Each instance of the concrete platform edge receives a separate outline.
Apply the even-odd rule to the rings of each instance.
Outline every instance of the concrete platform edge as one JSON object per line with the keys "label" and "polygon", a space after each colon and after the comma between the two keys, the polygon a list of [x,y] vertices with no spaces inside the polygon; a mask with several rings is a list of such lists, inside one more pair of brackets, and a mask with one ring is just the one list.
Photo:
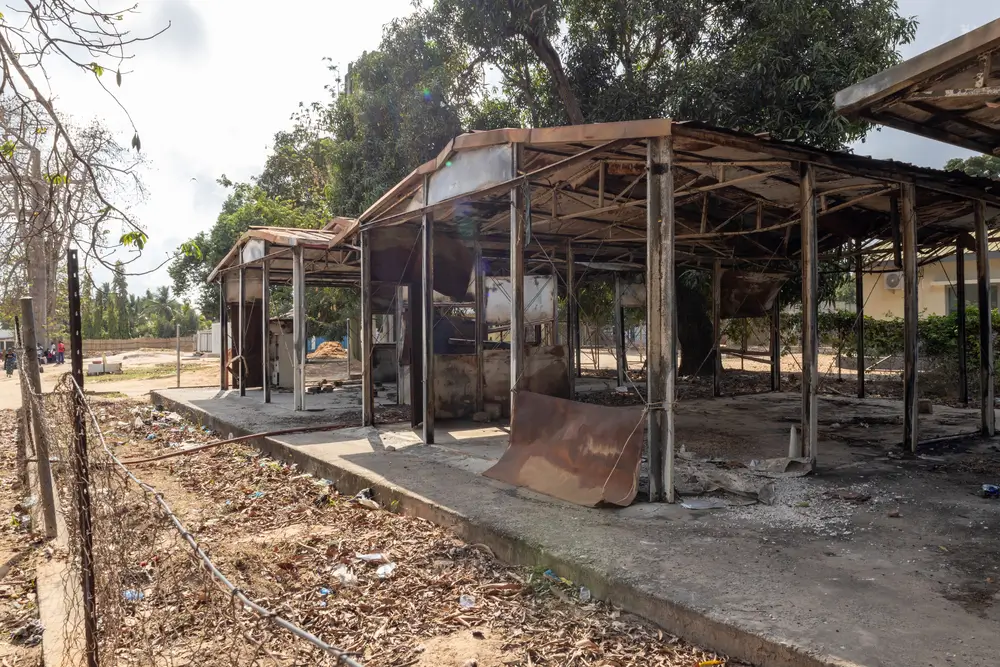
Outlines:
{"label": "concrete platform edge", "polygon": [[[380,502],[400,513],[421,518],[452,530],[467,543],[487,545],[502,562],[517,566],[550,568],[574,582],[588,587],[595,598],[608,602],[649,621],[668,632],[689,641],[759,667],[865,667],[856,663],[817,653],[808,648],[756,633],[713,618],[680,602],[655,596],[600,570],[573,562],[510,533],[471,519],[456,511],[410,491],[370,471],[342,460],[335,463],[319,459],[271,438],[255,438],[248,443],[265,454],[287,463],[295,464],[304,472],[333,481],[339,492],[352,494],[366,487],[372,488]],[[151,401],[222,434],[249,435],[247,431],[220,419],[200,408],[171,398],[156,390],[150,393]]]}

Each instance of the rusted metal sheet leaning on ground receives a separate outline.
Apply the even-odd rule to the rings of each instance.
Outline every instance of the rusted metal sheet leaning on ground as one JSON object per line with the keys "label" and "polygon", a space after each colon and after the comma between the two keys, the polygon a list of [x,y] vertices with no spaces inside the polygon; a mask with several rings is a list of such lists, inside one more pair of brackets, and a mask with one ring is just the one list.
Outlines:
{"label": "rusted metal sheet leaning on ground", "polygon": [[638,490],[639,471],[645,434],[645,419],[641,408],[609,407],[582,403],[525,391],[517,393],[515,420],[511,425],[510,445],[496,464],[483,474],[488,477],[533,490],[581,505],[594,506],[604,503],[627,506],[634,500]]}

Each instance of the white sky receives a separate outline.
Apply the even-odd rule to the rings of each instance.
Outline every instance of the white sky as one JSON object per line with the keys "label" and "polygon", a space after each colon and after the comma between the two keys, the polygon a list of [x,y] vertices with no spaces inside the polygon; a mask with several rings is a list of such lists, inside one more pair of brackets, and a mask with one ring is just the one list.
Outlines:
{"label": "white sky", "polygon": [[[120,96],[139,128],[143,151],[152,164],[144,177],[149,197],[135,212],[151,237],[143,258],[131,266],[137,272],[160,264],[183,241],[214,224],[227,192],[214,181],[223,173],[235,181],[247,180],[261,170],[274,132],[290,126],[289,117],[299,103],[329,99],[324,87],[333,81],[323,57],[328,57],[343,68],[363,51],[377,48],[384,23],[411,12],[410,0],[325,1],[287,0],[279,5],[233,0],[148,0],[138,4],[142,15],[130,24],[139,35],[172,22],[172,28],[152,42],[136,47],[136,58],[129,63]],[[920,24],[915,42],[904,48],[903,57],[910,57],[1000,16],[997,0],[898,0],[901,14],[918,17]],[[83,73],[57,74],[53,84],[57,105],[81,121],[96,116],[122,131],[121,139],[127,146],[132,133],[122,114]],[[960,149],[892,130],[882,130],[855,147],[857,153],[939,168],[950,158],[970,154]],[[132,292],[171,283],[164,268],[152,274],[128,278]],[[108,279],[95,270],[95,280]]]}

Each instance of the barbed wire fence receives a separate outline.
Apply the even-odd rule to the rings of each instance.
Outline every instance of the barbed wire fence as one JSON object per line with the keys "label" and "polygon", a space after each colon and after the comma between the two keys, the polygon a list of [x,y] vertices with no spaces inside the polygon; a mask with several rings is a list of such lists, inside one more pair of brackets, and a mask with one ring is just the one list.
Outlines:
{"label": "barbed wire fence", "polygon": [[[164,494],[141,480],[116,456],[115,447],[126,438],[115,433],[129,425],[112,421],[107,409],[93,405],[68,373],[52,392],[41,396],[29,394],[29,410],[40,410],[43,435],[49,443],[60,524],[55,554],[65,557],[62,644],[65,659],[74,664],[127,665],[340,665],[360,667],[350,653],[331,645],[304,629],[310,619],[297,618],[291,608],[269,607],[247,596],[218,568],[192,532],[174,512]],[[86,539],[80,523],[77,465],[73,465],[79,451],[73,423],[79,409],[86,425],[86,466],[89,476],[95,638],[89,651],[87,645],[85,592],[82,584]]]}
{"label": "barbed wire fence", "polygon": [[[25,447],[19,465],[32,463],[32,489],[43,511],[55,509],[55,531],[49,531],[54,558],[64,564],[60,590],[46,592],[61,599],[54,619],[49,617],[47,648],[59,647],[66,664],[107,665],[320,665],[360,667],[352,653],[327,643],[307,629],[323,615],[296,611],[278,599],[254,600],[234,585],[171,507],[164,494],[138,477],[117,457],[116,448],[126,445],[133,427],[102,405],[93,406],[83,389],[82,342],[79,332],[79,280],[75,250],[69,253],[70,358],[74,372],[63,375],[50,393],[36,389],[38,368],[29,366],[26,354],[35,354],[27,339],[18,351]],[[33,331],[33,323],[21,322],[27,332]],[[52,497],[42,492],[51,481]],[[48,460],[51,474],[42,474]],[[31,303],[24,310],[31,320]]]}

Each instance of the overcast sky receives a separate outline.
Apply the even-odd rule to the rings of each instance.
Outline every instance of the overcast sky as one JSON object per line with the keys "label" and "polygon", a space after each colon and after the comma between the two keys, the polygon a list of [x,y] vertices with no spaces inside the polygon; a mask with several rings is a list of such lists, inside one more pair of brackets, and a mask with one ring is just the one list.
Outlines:
{"label": "overcast sky", "polygon": [[[137,48],[120,92],[122,101],[136,122],[150,167],[145,176],[149,199],[135,212],[151,237],[143,258],[132,266],[138,271],[159,265],[182,241],[213,225],[227,192],[214,182],[223,173],[233,180],[247,180],[261,170],[274,133],[290,125],[289,117],[299,103],[327,99],[324,86],[332,81],[324,56],[343,67],[365,50],[377,48],[383,24],[411,11],[410,0],[318,1],[288,0],[277,5],[233,0],[145,0],[138,5],[142,15],[130,24],[139,35],[170,23],[173,27],[153,41]],[[997,0],[898,0],[901,13],[919,18],[916,42],[904,47],[903,56],[908,58],[1000,16]],[[940,168],[951,157],[968,155],[967,151],[896,131],[882,129],[854,148],[859,153]],[[126,120],[82,73],[56,75],[53,85],[58,105],[80,120],[98,116],[121,131],[126,145],[132,135]],[[170,283],[165,268],[150,275],[128,278],[132,292]]]}

